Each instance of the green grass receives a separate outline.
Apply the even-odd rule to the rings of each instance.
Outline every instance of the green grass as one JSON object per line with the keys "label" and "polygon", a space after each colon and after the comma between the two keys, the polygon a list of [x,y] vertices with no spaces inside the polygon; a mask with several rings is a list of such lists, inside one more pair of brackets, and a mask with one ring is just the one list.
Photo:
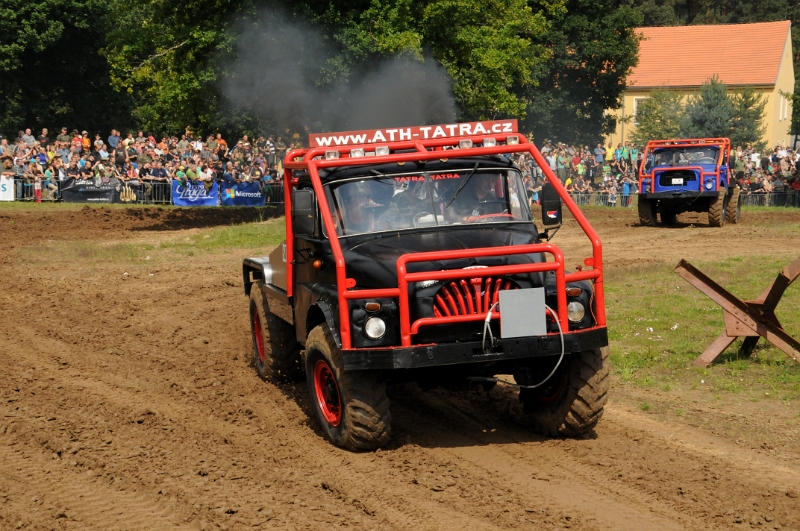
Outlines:
{"label": "green grass", "polygon": [[284,217],[253,223],[246,223],[217,228],[205,231],[182,238],[164,242],[159,245],[159,249],[167,249],[185,253],[191,256],[195,253],[224,251],[236,249],[253,249],[262,248],[266,251],[271,250],[285,239],[285,232]]}
{"label": "green grass", "polygon": [[[739,339],[711,367],[704,369],[695,367],[692,362],[724,329],[722,311],[718,306],[672,271],[671,266],[647,267],[610,271],[606,279],[606,305],[614,371],[625,382],[642,387],[659,387],[663,390],[694,388],[708,390],[714,393],[743,393],[763,397],[766,391],[775,398],[790,400],[800,398],[800,364],[762,339],[750,358],[744,359],[738,353]],[[717,262],[692,264],[741,299],[754,299],[768,286],[787,261],[783,259],[759,257],[734,257]],[[800,337],[800,282],[787,290],[776,312],[787,332],[795,337]]]}

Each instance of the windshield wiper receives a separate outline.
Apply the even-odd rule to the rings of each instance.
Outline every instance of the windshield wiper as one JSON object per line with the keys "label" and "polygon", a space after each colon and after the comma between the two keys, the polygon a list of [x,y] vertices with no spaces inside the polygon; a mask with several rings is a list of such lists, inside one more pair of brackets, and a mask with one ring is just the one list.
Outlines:
{"label": "windshield wiper", "polygon": [[470,172],[461,183],[453,196],[450,200],[445,206],[445,208],[449,207],[456,198],[457,196],[467,183],[468,181],[477,169],[479,164],[480,163],[476,162],[473,168]]}

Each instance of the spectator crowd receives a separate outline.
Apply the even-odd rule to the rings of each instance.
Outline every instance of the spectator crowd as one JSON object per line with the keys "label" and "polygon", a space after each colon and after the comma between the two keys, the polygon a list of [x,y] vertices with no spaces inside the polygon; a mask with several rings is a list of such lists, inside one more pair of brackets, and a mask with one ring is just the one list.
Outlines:
{"label": "spectator crowd", "polygon": [[[141,131],[123,136],[115,129],[104,140],[99,133],[92,138],[88,132],[63,128],[53,139],[46,128],[34,137],[30,129],[19,131],[16,140],[0,139],[0,163],[3,175],[16,181],[16,198],[36,201],[57,199],[61,183],[69,179],[89,180],[98,185],[111,182],[140,184],[144,202],[170,202],[171,180],[177,180],[184,185],[202,183],[208,191],[215,181],[222,183],[256,182],[269,202],[281,200],[279,192],[283,177],[282,163],[287,151],[300,146],[299,137],[295,136],[288,145],[281,136],[261,136],[251,139],[245,134],[231,146],[220,134],[196,135],[188,127],[183,135],[155,138],[152,134]],[[615,147],[598,143],[594,148],[545,140],[540,150],[547,163],[578,203],[630,207],[638,190],[636,172],[642,161],[642,149],[633,142],[620,143]],[[732,172],[743,194],[752,197],[752,204],[800,205],[800,151],[777,145],[770,153],[761,154],[748,145],[731,150]],[[528,154],[515,154],[512,158],[522,171],[527,192],[532,202],[537,203],[544,177],[541,169]]]}
{"label": "spectator crowd", "polygon": [[[642,162],[643,150],[633,142],[618,143],[616,148],[609,144],[605,148],[601,142],[593,148],[546,140],[540,150],[547,163],[579,204],[591,204],[629,207],[633,205],[633,198],[638,192],[637,170]],[[784,206],[800,206],[800,150],[777,146],[766,154],[759,153],[750,145],[736,147],[731,150],[732,181],[739,187],[745,204]],[[522,171],[528,193],[533,202],[538,202],[538,196],[543,180],[543,173],[530,156],[523,154],[514,155],[515,161]]]}
{"label": "spectator crowd", "polygon": [[6,138],[0,139],[0,160],[3,175],[16,181],[15,199],[40,201],[56,199],[60,184],[70,179],[91,181],[97,185],[115,182],[141,185],[144,202],[169,202],[170,181],[175,180],[183,183],[203,184],[208,191],[214,182],[227,183],[256,182],[269,201],[280,201],[276,185],[282,184],[283,172],[282,161],[287,151],[296,148],[294,141],[286,144],[281,136],[261,136],[252,139],[245,135],[231,146],[219,133],[206,136],[195,135],[189,128],[180,137],[172,136],[157,139],[150,133],[129,133],[123,138],[120,131],[114,130],[104,140],[99,133],[92,138],[86,130],[81,131],[64,128],[52,139],[46,127],[35,137],[29,128],[20,132],[12,143]]}

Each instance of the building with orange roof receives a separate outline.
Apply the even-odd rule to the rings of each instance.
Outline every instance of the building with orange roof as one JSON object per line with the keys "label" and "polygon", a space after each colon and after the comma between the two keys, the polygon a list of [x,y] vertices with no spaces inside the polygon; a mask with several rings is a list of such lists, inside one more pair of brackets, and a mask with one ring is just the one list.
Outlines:
{"label": "building with orange roof", "polygon": [[623,95],[623,107],[607,111],[617,117],[616,132],[607,139],[614,146],[628,139],[636,126],[634,117],[638,106],[654,89],[666,89],[682,92],[685,98],[697,92],[702,84],[715,75],[731,90],[752,87],[766,98],[765,119],[765,140],[769,146],[790,142],[792,102],[781,93],[793,94],[795,85],[791,35],[791,21],[783,21],[745,24],[703,25],[640,28],[636,30],[644,37],[640,43],[639,62],[627,79],[628,87]]}

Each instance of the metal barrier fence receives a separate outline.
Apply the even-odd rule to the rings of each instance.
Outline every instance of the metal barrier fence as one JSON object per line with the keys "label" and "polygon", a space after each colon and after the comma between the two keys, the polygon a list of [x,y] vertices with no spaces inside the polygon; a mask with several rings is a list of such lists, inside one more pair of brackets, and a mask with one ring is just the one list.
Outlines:
{"label": "metal barrier fence", "polygon": [[[742,206],[764,206],[800,208],[800,190],[786,193],[741,193],[740,200]],[[165,205],[172,204],[172,185],[170,181],[143,181],[144,185],[134,188],[136,195],[135,203],[144,204],[160,204]],[[570,195],[578,206],[632,207],[635,201],[636,194],[630,195],[599,193],[574,193]],[[15,201],[35,201],[33,181],[15,177]],[[284,204],[283,184],[271,184],[266,190],[266,204]],[[61,200],[61,189],[63,182],[55,181],[57,188],[53,200]],[[42,193],[42,201],[47,200],[50,194],[47,188],[43,186]],[[224,189],[224,183],[220,181],[220,190]]]}
{"label": "metal barrier fence", "polygon": [[[141,181],[141,186],[132,188],[136,196],[135,204],[154,204],[167,205],[172,204],[172,181]],[[16,201],[35,201],[34,186],[33,180],[14,177],[14,196]],[[284,204],[284,190],[282,184],[270,184],[265,191],[266,204]],[[51,199],[47,188],[42,185],[42,201],[51,200],[60,201],[62,196],[61,192],[63,181],[54,181],[57,187]],[[224,188],[223,182],[218,180],[220,191]],[[220,201],[222,195],[220,192]]]}
{"label": "metal barrier fence", "polygon": [[634,195],[628,195],[601,193],[572,193],[571,196],[578,206],[594,206],[617,207],[632,207]]}
{"label": "metal barrier fence", "polygon": [[796,208],[800,207],[800,192],[796,191],[787,193],[753,193],[740,195],[740,201],[743,206],[762,206],[785,207],[792,207]]}

